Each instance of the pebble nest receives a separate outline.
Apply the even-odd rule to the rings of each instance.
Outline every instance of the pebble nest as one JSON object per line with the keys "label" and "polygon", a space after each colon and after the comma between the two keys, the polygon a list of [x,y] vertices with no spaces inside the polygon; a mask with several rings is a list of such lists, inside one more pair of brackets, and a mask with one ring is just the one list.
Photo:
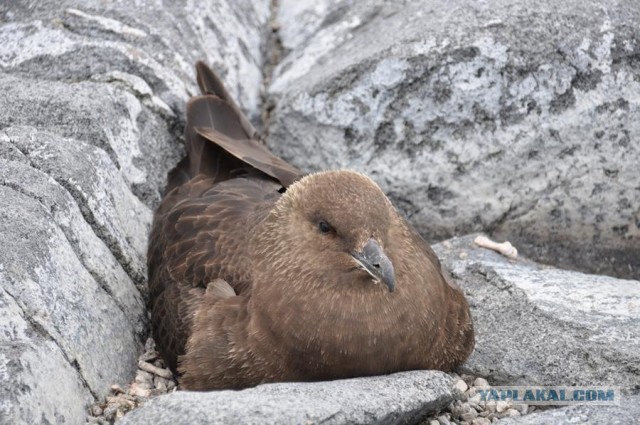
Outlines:
{"label": "pebble nest", "polygon": [[537,410],[543,410],[538,406],[532,406],[525,404],[512,404],[508,401],[482,401],[478,388],[487,389],[490,385],[486,379],[466,374],[459,375],[455,373],[450,374],[454,379],[454,392],[456,396],[456,400],[450,404],[443,410],[426,418],[420,425],[449,425],[453,424],[466,425],[487,425],[499,422],[500,419],[525,415]]}
{"label": "pebble nest", "polygon": [[[135,379],[126,388],[122,388],[118,385],[113,385],[107,397],[89,407],[87,425],[102,425],[111,424],[120,419],[128,412],[156,396],[169,393],[177,390],[178,386],[171,370],[167,368],[156,349],[155,341],[149,337],[145,344],[145,350],[140,356],[138,362],[138,368]],[[541,408],[524,404],[514,404],[504,401],[482,401],[478,388],[490,387],[488,381],[484,378],[466,374],[459,375],[452,372],[454,380],[454,392],[457,399],[441,411],[427,417],[420,425],[487,425],[497,422],[503,418],[525,415]]]}
{"label": "pebble nest", "polygon": [[111,424],[120,419],[128,412],[141,405],[150,398],[178,390],[177,383],[171,370],[167,368],[156,349],[155,343],[152,338],[148,338],[145,344],[145,350],[140,356],[138,362],[138,368],[135,379],[124,389],[117,385],[113,385],[108,396],[104,399],[96,403],[89,408],[89,417],[86,424]]}

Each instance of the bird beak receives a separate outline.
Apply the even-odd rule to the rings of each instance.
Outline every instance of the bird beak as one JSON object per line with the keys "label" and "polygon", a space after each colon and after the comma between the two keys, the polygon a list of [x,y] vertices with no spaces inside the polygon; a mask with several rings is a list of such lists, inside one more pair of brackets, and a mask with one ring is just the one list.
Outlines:
{"label": "bird beak", "polygon": [[362,252],[356,252],[351,254],[358,264],[374,278],[374,280],[383,282],[388,288],[389,292],[393,292],[395,288],[395,275],[393,265],[389,259],[384,253],[382,249],[376,240],[372,238],[368,240]]}

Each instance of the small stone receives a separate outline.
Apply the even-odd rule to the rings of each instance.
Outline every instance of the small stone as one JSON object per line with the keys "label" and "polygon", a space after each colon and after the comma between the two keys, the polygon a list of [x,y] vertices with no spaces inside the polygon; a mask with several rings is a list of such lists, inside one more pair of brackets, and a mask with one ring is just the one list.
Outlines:
{"label": "small stone", "polygon": [[115,405],[108,405],[104,410],[104,416],[107,421],[113,421],[115,418],[116,412],[119,406]]}
{"label": "small stone", "polygon": [[145,352],[149,352],[156,351],[156,346],[155,342],[153,338],[150,337],[146,339],[145,346]]}
{"label": "small stone", "polygon": [[90,409],[90,414],[93,416],[100,416],[103,414],[103,410],[100,406],[96,405],[92,405]]}
{"label": "small stone", "polygon": [[460,401],[456,401],[456,403],[453,408],[450,409],[453,417],[461,417],[463,414],[468,412],[471,408],[468,404],[464,404]]}
{"label": "small stone", "polygon": [[155,377],[154,381],[154,385],[157,390],[162,393],[167,393],[168,391],[168,386],[169,380],[166,379],[161,377]]}
{"label": "small stone", "polygon": [[442,415],[437,418],[439,423],[442,425],[451,425],[451,423],[448,417],[447,416],[449,415]]}
{"label": "small stone", "polygon": [[143,370],[138,369],[138,372],[136,372],[136,377],[135,382],[139,383],[140,384],[147,384],[151,385],[153,382],[153,374],[145,371]]}
{"label": "small stone", "polygon": [[139,384],[134,382],[130,387],[129,392],[132,395],[140,397],[149,397],[151,394],[151,389],[149,388],[145,388],[140,385]]}
{"label": "small stone", "polygon": [[485,409],[491,413],[497,412],[496,411],[496,407],[497,409],[496,402],[494,401],[488,401],[490,402],[486,402]]}
{"label": "small stone", "polygon": [[475,387],[488,387],[489,385],[488,381],[486,379],[478,377],[474,380],[473,385]]}
{"label": "small stone", "polygon": [[470,401],[468,402],[469,406],[474,409],[478,412],[480,412],[484,410],[484,408],[477,403]]}
{"label": "small stone", "polygon": [[472,421],[472,425],[490,425],[491,423],[492,422],[488,419],[482,417],[478,417],[480,418],[477,418]]}
{"label": "small stone", "polygon": [[470,386],[472,386],[473,382],[474,382],[475,378],[473,375],[465,374],[460,375],[460,377]]}
{"label": "small stone", "polygon": [[464,380],[460,379],[458,379],[454,384],[454,389],[463,394],[467,391],[468,387]]}
{"label": "small stone", "polygon": [[512,408],[520,412],[521,415],[525,415],[527,414],[529,410],[529,406],[526,404],[515,404]]}
{"label": "small stone", "polygon": [[464,251],[462,251],[461,253],[460,251],[459,258],[462,260],[466,259],[468,257],[468,253]]}
{"label": "small stone", "polygon": [[160,364],[162,364],[160,359],[153,363],[148,363],[143,361],[139,361],[138,364],[139,369],[164,378],[169,379],[173,377],[173,373],[168,369],[163,368]]}
{"label": "small stone", "polygon": [[110,425],[109,421],[105,420],[103,417],[92,417],[94,418],[90,418],[87,422],[87,425]]}
{"label": "small stone", "polygon": [[504,412],[501,416],[501,417],[506,418],[512,418],[516,416],[520,416],[520,412],[519,412],[515,409],[508,409],[508,410]]}
{"label": "small stone", "polygon": [[474,419],[478,417],[478,412],[475,410],[470,408],[469,410],[460,416],[460,418],[464,421],[470,422],[474,420]]}
{"label": "small stone", "polygon": [[115,384],[111,386],[111,391],[115,394],[119,394],[124,393],[124,391],[119,385]]}
{"label": "small stone", "polygon": [[440,425],[440,422],[437,420],[431,420],[429,423],[429,425]]}
{"label": "small stone", "polygon": [[158,352],[154,351],[148,351],[139,356],[139,360],[147,362],[152,362],[158,359],[160,357],[159,356]]}
{"label": "small stone", "polygon": [[509,402],[500,400],[502,401],[498,401],[496,405],[496,412],[501,413],[507,410],[511,405]]}

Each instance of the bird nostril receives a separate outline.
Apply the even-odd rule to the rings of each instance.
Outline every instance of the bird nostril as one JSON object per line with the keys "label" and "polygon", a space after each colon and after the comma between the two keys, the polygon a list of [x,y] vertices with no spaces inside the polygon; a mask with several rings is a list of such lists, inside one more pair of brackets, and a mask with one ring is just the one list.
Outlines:
{"label": "bird nostril", "polygon": [[378,269],[380,268],[380,264],[378,263],[376,263],[372,265],[374,266],[374,267]]}

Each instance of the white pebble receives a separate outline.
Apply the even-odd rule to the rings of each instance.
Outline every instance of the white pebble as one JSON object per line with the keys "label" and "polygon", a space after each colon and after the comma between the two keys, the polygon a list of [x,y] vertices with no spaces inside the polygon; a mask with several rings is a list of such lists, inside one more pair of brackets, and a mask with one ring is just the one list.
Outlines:
{"label": "white pebble", "polygon": [[513,407],[513,408],[521,413],[521,415],[525,415],[527,414],[529,410],[529,406],[526,404],[515,404]]}
{"label": "white pebble", "polygon": [[506,411],[510,406],[510,403],[509,403],[505,401],[498,401],[496,405],[496,411],[499,413]]}
{"label": "white pebble", "polygon": [[454,389],[460,391],[458,392],[463,393],[468,390],[468,386],[463,379],[459,379],[455,382],[454,387]]}
{"label": "white pebble", "polygon": [[446,415],[442,415],[437,418],[440,424],[443,425],[451,425],[451,423]]}
{"label": "white pebble", "polygon": [[475,379],[473,385],[475,387],[488,387],[489,385],[487,380],[479,377]]}
{"label": "white pebble", "polygon": [[518,410],[511,408],[506,411],[506,417],[513,417],[520,416],[521,414]]}
{"label": "white pebble", "polygon": [[470,422],[474,420],[474,419],[478,417],[478,415],[477,411],[473,409],[468,409],[470,410],[460,416],[461,419],[465,421]]}

